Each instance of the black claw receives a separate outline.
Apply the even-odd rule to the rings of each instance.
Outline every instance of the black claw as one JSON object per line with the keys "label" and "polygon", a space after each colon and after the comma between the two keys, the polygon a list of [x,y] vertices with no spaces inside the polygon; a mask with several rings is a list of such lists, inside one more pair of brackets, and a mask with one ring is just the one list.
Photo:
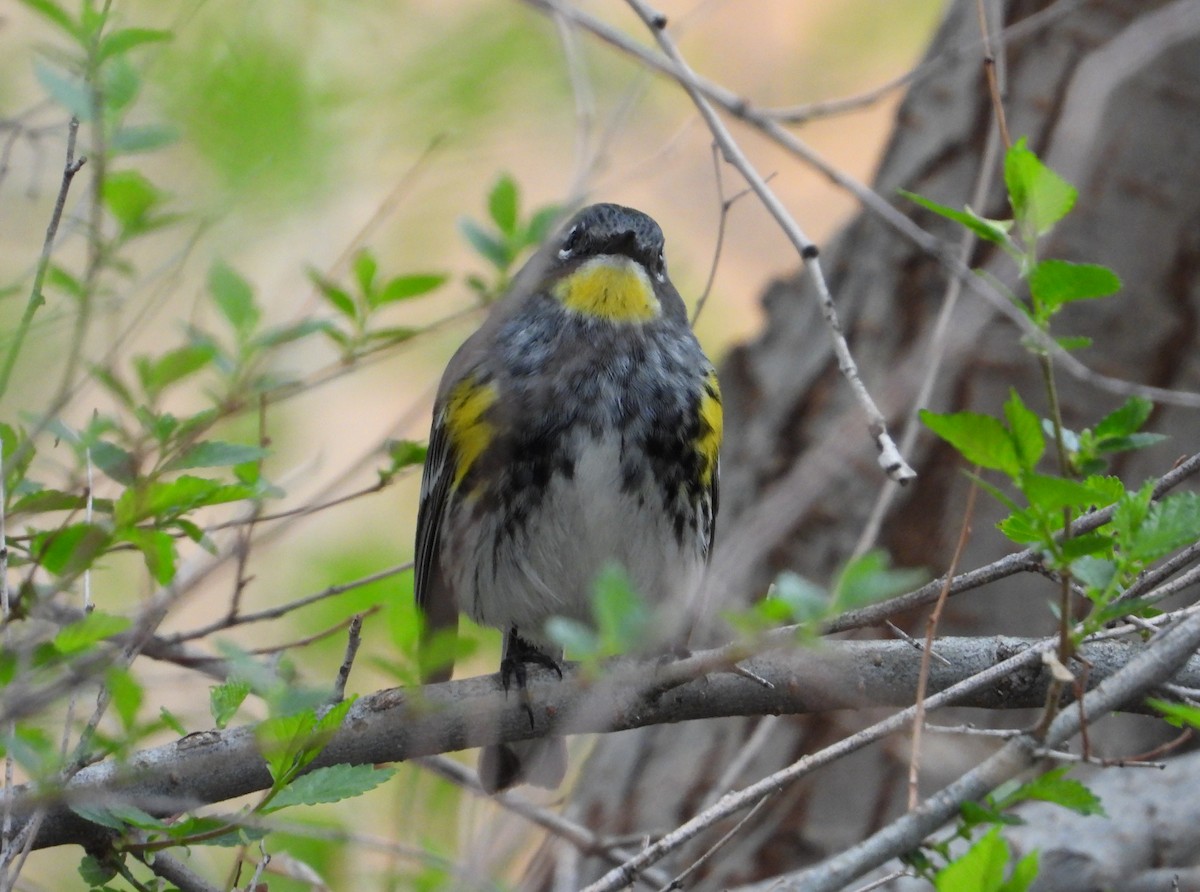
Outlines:
{"label": "black claw", "polygon": [[562,672],[557,661],[520,637],[514,628],[509,631],[504,655],[500,667],[501,683],[506,691],[510,689],[511,681],[515,679],[519,690],[524,691],[527,685],[527,665],[534,665],[553,670],[561,680]]}
{"label": "black claw", "polygon": [[500,675],[502,686],[507,693],[514,678],[522,700],[522,704],[529,720],[531,729],[535,728],[535,721],[527,686],[528,674],[527,665],[536,665],[552,670],[562,679],[562,670],[554,659],[520,637],[515,628],[509,630],[504,653],[500,666]]}

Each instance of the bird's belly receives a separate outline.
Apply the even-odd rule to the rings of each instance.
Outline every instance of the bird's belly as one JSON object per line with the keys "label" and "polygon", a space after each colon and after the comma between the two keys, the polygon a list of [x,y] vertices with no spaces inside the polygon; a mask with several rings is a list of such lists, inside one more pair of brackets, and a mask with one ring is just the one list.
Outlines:
{"label": "bird's belly", "polygon": [[620,565],[643,602],[656,608],[652,613],[658,625],[648,636],[656,641],[677,641],[690,623],[694,597],[705,563],[701,536],[689,525],[680,535],[675,518],[678,509],[658,482],[649,478],[633,490],[622,486],[622,446],[615,435],[580,451],[572,476],[556,473],[547,484],[540,501],[520,525],[486,524],[473,542],[464,542],[459,554],[449,558],[462,608],[478,623],[505,629],[515,626],[530,643],[545,643],[544,622],[557,615],[591,624],[593,593],[597,577],[610,563]]}

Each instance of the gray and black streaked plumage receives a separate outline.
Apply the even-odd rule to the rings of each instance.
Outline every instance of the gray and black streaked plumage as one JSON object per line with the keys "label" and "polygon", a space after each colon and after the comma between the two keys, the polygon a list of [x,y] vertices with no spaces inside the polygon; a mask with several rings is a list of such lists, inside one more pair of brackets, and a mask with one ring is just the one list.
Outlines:
{"label": "gray and black streaked plumage", "polygon": [[[438,391],[422,485],[416,544],[415,595],[432,628],[456,624],[458,611],[506,633],[502,679],[524,681],[526,662],[555,666],[562,653],[544,633],[545,621],[556,615],[590,623],[593,583],[607,563],[620,563],[637,591],[655,608],[657,643],[679,646],[696,616],[695,596],[712,547],[718,499],[718,454],[723,427],[717,376],[689,327],[684,303],[666,274],[662,229],[644,213],[614,204],[595,204],[580,211],[518,274],[509,292],[449,362]],[[566,770],[565,748],[559,737],[484,749],[480,777],[490,791],[525,782],[555,788]]]}

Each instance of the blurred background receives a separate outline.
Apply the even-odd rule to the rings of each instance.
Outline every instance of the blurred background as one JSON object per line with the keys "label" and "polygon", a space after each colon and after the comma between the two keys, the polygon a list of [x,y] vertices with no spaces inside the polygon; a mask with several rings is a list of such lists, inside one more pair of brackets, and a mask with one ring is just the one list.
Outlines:
{"label": "blurred background", "polygon": [[[346,282],[350,256],[367,247],[387,275],[439,273],[448,283],[427,297],[384,308],[385,324],[429,330],[339,375],[335,345],[310,337],[283,351],[272,374],[301,381],[330,379],[268,410],[269,476],[287,494],[267,510],[286,511],[359,491],[376,481],[386,438],[426,439],[432,393],[446,358],[482,317],[467,277],[486,273],[486,263],[461,234],[460,219],[486,220],[488,193],[504,174],[518,185],[522,214],[567,201],[578,186],[586,198],[631,204],[655,216],[665,231],[672,279],[693,304],[713,271],[723,204],[745,186],[730,167],[716,164],[708,132],[680,89],[580,30],[567,28],[522,2],[470,2],[116,0],[111,13],[118,26],[168,30],[173,38],[131,51],[129,81],[137,87],[125,120],[162,135],[150,150],[113,156],[107,173],[136,169],[163,194],[170,224],[128,246],[125,275],[108,274],[82,358],[92,362],[115,350],[118,366],[182,340],[184,323],[218,327],[205,284],[213,262],[225,262],[249,281],[269,323],[332,315],[312,284],[310,270]],[[806,3],[666,0],[658,5],[697,72],[766,108],[847,96],[883,84],[915,64],[943,9],[935,0],[820,0]],[[367,797],[309,812],[306,821],[335,835],[348,829],[378,840],[350,849],[297,832],[285,848],[318,870],[333,888],[388,888],[387,875],[432,888],[436,872],[420,852],[471,859],[484,877],[516,877],[535,836],[493,808],[411,768]],[[52,68],[64,44],[60,31],[27,5],[8,2],[0,15],[0,330],[12,331],[22,311],[62,172],[67,118]],[[261,610],[410,560],[420,471],[379,492],[272,527],[250,555],[244,608]],[[714,361],[761,326],[758,300],[769,282],[796,269],[796,255],[757,201],[733,201],[699,334]],[[409,597],[411,578],[403,574],[313,606],[280,622],[229,631],[225,638],[246,649],[305,639],[375,605],[348,689],[363,693],[397,683],[389,604]],[[744,128],[733,127],[741,145],[812,239],[822,244],[856,208],[844,192]],[[50,288],[0,411],[10,424],[43,411],[67,360],[74,304]],[[797,132],[813,149],[851,177],[869,181],[901,94],[894,92],[860,112],[813,122]],[[145,710],[168,707],[190,730],[210,727],[205,679],[184,670],[141,660],[134,671],[149,686]],[[118,557],[93,574],[93,598],[105,610],[127,611],[151,592],[140,559]],[[234,579],[228,567],[187,598],[163,631],[192,629],[225,613]],[[81,212],[94,164],[83,168],[67,201],[55,262],[77,268],[85,256],[87,226]],[[288,657],[301,684],[328,685],[342,657],[343,633],[294,649]],[[78,881],[72,861],[51,850],[32,855],[27,888],[68,888]],[[641,46],[653,43],[625,3],[579,3]],[[60,417],[77,427],[112,404],[98,387],[76,390]],[[255,441],[260,419],[252,412],[226,423],[224,439]],[[485,632],[486,648],[460,675],[494,670],[496,636]],[[205,405],[200,386],[172,407],[182,414]],[[194,857],[222,864],[222,853],[195,849]],[[275,876],[271,889],[310,888]],[[101,480],[97,493],[115,496],[120,487]],[[257,717],[249,700],[238,721]]]}

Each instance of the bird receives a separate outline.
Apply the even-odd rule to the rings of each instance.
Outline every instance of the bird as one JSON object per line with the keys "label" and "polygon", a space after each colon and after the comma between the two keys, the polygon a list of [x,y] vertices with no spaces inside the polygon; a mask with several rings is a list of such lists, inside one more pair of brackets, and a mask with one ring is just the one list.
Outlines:
{"label": "bird", "polygon": [[[506,691],[514,679],[524,692],[528,666],[540,665],[561,674],[562,647],[546,632],[546,620],[558,616],[591,625],[593,587],[599,573],[615,563],[652,611],[655,643],[679,650],[699,613],[697,593],[712,550],[719,499],[719,454],[723,431],[722,402],[716,372],[691,329],[685,303],[667,275],[662,228],[647,214],[619,204],[600,203],[581,208],[522,268],[480,326],[450,358],[438,388],[420,493],[414,560],[414,596],[429,630],[456,626],[459,611],[504,634],[500,678]],[[479,761],[479,781],[489,793],[523,783],[554,789],[561,784],[568,764],[561,736],[484,747]]]}

